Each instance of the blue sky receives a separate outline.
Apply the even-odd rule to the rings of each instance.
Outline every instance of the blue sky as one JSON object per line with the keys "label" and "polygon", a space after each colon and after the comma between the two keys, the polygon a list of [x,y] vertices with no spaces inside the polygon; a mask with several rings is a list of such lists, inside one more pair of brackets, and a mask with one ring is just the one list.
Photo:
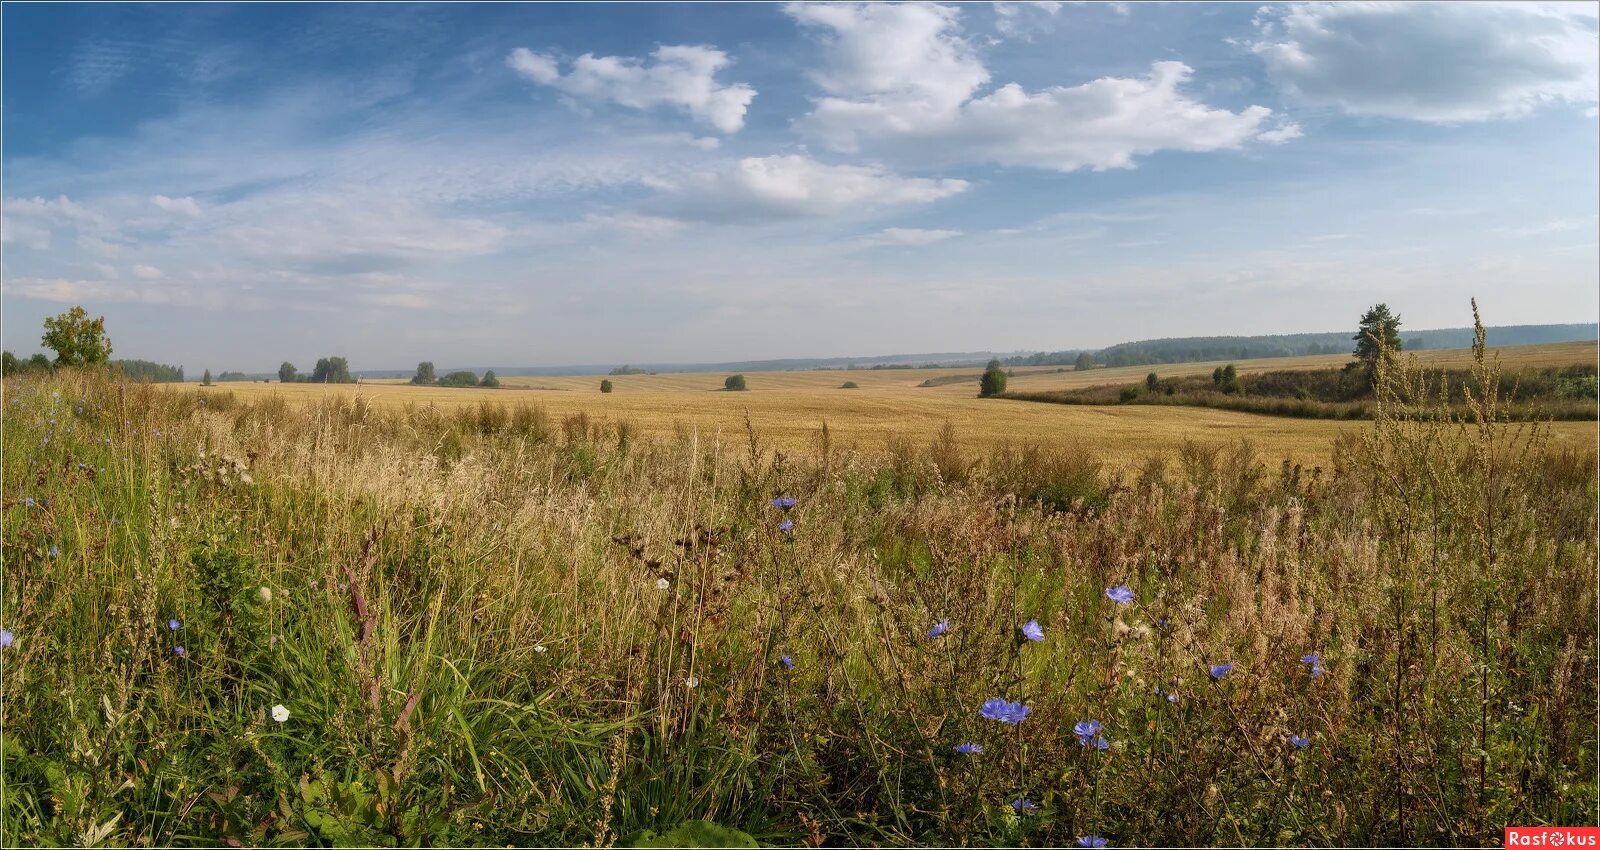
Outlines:
{"label": "blue sky", "polygon": [[1594,321],[1600,302],[1596,4],[1112,4],[1108,3],[599,5],[4,5],[3,332],[8,349],[35,351],[41,319],[77,302],[106,317],[118,355],[249,372],[341,353],[357,368],[404,368],[418,361],[486,365],[713,360],[960,350],[1071,349],[1146,337],[1339,330],[1381,300],[1416,328],[1466,325],[1473,295],[1491,324]]}

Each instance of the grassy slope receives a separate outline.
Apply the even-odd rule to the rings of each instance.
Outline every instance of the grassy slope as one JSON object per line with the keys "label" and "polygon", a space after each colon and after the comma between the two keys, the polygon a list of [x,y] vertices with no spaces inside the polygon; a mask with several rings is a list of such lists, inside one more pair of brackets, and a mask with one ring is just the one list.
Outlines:
{"label": "grassy slope", "polygon": [[[895,436],[923,445],[935,439],[947,421],[954,425],[963,442],[983,450],[999,444],[1032,441],[1058,447],[1084,444],[1116,464],[1134,465],[1156,452],[1173,452],[1187,439],[1222,441],[1249,438],[1270,458],[1290,457],[1307,465],[1330,465],[1332,437],[1354,427],[1340,422],[1277,419],[1219,410],[1114,407],[1085,409],[976,398],[973,383],[919,388],[926,379],[967,374],[969,369],[751,373],[747,393],[722,392],[720,373],[682,373],[612,377],[616,392],[599,394],[599,377],[554,377],[504,378],[504,384],[556,388],[540,390],[480,390],[415,387],[399,382],[368,383],[361,386],[234,384],[204,390],[249,399],[277,396],[296,404],[357,395],[385,406],[434,405],[446,410],[485,402],[537,404],[557,419],[579,413],[614,422],[625,420],[643,433],[662,437],[698,428],[700,440],[740,445],[747,418],[765,438],[792,451],[810,451],[824,422],[836,442],[882,452]],[[1080,373],[1042,367],[1018,370],[1009,385],[1013,391],[1033,391],[1142,380],[1149,368],[1099,369]],[[1505,349],[1499,352],[1508,366],[1593,362],[1593,342]],[[1349,358],[1334,356],[1240,361],[1240,372],[1337,365]],[[1594,445],[1595,423],[1558,423],[1559,438],[1574,445]],[[1156,369],[1162,376],[1208,375],[1217,364],[1199,363]],[[1462,351],[1423,352],[1423,362],[1462,366],[1468,358]],[[837,389],[845,379],[858,382],[860,389]]]}
{"label": "grassy slope", "polygon": [[[4,621],[17,640],[5,653],[5,843],[606,843],[630,832],[707,816],[781,843],[1065,843],[1094,832],[1124,844],[1491,843],[1505,823],[1585,822],[1595,807],[1594,459],[1545,454],[1537,433],[1379,423],[1339,449],[1338,471],[1317,477],[1270,473],[1249,456],[1194,446],[1113,486],[1084,454],[965,456],[947,444],[881,459],[832,451],[788,461],[754,449],[741,460],[688,438],[625,442],[613,427],[401,413],[342,399],[302,407],[66,377],[6,383]],[[981,718],[976,708],[994,696],[1026,701],[1033,713],[1015,728]],[[1081,719],[1101,720],[1109,750],[1083,749],[1070,730]],[[783,492],[800,499],[787,535],[768,499]],[[1044,624],[1044,643],[1018,642],[1014,627],[1030,617]],[[1103,591],[1128,583],[1137,602],[1120,608]],[[1312,678],[1298,656],[1319,651],[1327,672]],[[1006,804],[1022,795],[1041,808],[1021,819]],[[1236,667],[1214,683],[1205,668],[1225,659]],[[1035,495],[1076,510],[1058,513],[1031,506]],[[981,757],[952,753],[960,741],[983,743]],[[268,714],[280,702],[292,712],[280,726]]]}

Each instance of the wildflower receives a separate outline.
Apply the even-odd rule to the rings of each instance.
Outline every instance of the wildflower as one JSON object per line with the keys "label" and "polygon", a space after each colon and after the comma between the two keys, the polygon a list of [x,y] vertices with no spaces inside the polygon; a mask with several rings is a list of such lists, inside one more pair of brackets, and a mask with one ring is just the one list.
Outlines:
{"label": "wildflower", "polygon": [[1304,749],[1309,745],[1310,741],[1308,738],[1293,734],[1291,734],[1288,740],[1296,749]]}
{"label": "wildflower", "polygon": [[794,525],[793,521],[789,519],[785,519],[779,524],[778,529],[782,532],[788,533],[792,532]]}
{"label": "wildflower", "polygon": [[700,680],[695,676],[690,675],[685,681],[685,686],[689,689],[693,689],[699,686]]}
{"label": "wildflower", "polygon": [[665,591],[669,589],[671,585],[670,581],[664,577],[660,577],[656,583],[656,587],[658,590]]}
{"label": "wildflower", "polygon": [[1017,725],[1031,712],[1030,708],[1020,703],[1013,703],[996,697],[984,703],[980,710],[980,715],[987,719],[994,720],[1012,725]]}
{"label": "wildflower", "polygon": [[14,639],[14,635],[10,630],[0,629],[0,649],[9,648],[13,645]]}
{"label": "wildflower", "polygon": [[1019,798],[1010,804],[1012,808],[1019,812],[1025,811],[1029,811],[1038,809],[1038,805],[1025,798]]}
{"label": "wildflower", "polygon": [[1076,842],[1077,846],[1087,848],[1101,848],[1107,846],[1108,842],[1106,838],[1096,835],[1080,836]]}
{"label": "wildflower", "polygon": [[180,645],[174,648],[174,654],[179,657],[186,657],[186,648]]}
{"label": "wildflower", "polygon": [[1126,584],[1120,585],[1108,588],[1105,592],[1107,598],[1116,603],[1121,604],[1126,604],[1131,603],[1134,599],[1134,594]]}
{"label": "wildflower", "polygon": [[25,507],[31,508],[35,506],[34,499],[30,497],[26,497],[24,500]]}
{"label": "wildflower", "polygon": [[1084,720],[1075,724],[1073,733],[1080,743],[1087,746],[1093,738],[1098,735],[1100,728],[1100,723],[1096,720]]}
{"label": "wildflower", "polygon": [[168,629],[175,632],[181,628],[181,622],[176,619],[169,619],[167,622]]}
{"label": "wildflower", "polygon": [[1042,642],[1044,639],[1044,632],[1037,620],[1032,619],[1018,628],[1022,637],[1035,642]]}
{"label": "wildflower", "polygon": [[1155,686],[1155,692],[1157,696],[1165,698],[1169,703],[1176,703],[1178,700],[1177,694],[1164,690],[1159,684]]}
{"label": "wildflower", "polygon": [[271,589],[266,586],[261,586],[258,590],[257,594],[258,598],[262,604],[269,604],[272,602],[273,596]]}
{"label": "wildflower", "polygon": [[949,629],[949,620],[945,619],[934,625],[927,633],[929,638],[936,638],[944,634]]}
{"label": "wildflower", "polygon": [[533,650],[538,654],[543,654],[547,651],[545,646],[541,644],[536,644]]}
{"label": "wildflower", "polygon": [[271,709],[271,716],[273,720],[281,724],[287,721],[290,715],[290,711],[282,704],[276,704]]}
{"label": "wildflower", "polygon": [[60,552],[59,547],[53,545],[50,550],[49,554],[51,558],[55,558],[59,556]]}
{"label": "wildflower", "polygon": [[1309,666],[1309,672],[1312,677],[1319,677],[1324,671],[1318,653],[1314,652],[1301,657],[1300,661]]}
{"label": "wildflower", "polygon": [[974,743],[963,743],[954,747],[954,751],[958,753],[970,755],[981,754],[985,751],[981,745]]}
{"label": "wildflower", "polygon": [[1214,681],[1219,680],[1229,673],[1234,666],[1232,662],[1224,662],[1226,663],[1211,665],[1209,668],[1209,675]]}
{"label": "wildflower", "polygon": [[792,657],[786,653],[780,656],[780,662],[786,669],[790,670],[794,669],[794,663]]}
{"label": "wildflower", "polygon": [[269,644],[274,645],[278,644],[282,639],[280,635],[274,634],[269,637]]}
{"label": "wildflower", "polygon": [[793,508],[797,504],[797,500],[793,497],[785,496],[782,496],[772,499],[771,503],[773,507],[786,511]]}

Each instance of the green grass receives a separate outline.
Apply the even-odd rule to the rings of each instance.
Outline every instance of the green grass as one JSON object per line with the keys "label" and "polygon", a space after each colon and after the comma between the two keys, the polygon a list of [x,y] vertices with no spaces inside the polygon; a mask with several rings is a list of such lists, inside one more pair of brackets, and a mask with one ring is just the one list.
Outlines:
{"label": "green grass", "polygon": [[[1083,451],[1018,448],[966,454],[951,431],[927,447],[900,442],[886,458],[819,446],[804,457],[766,450],[755,433],[742,460],[688,436],[648,441],[611,425],[495,409],[397,411],[339,398],[311,406],[165,392],[83,373],[8,379],[4,407],[4,623],[16,639],[4,652],[4,844],[609,844],[705,819],[775,844],[1069,844],[1090,833],[1124,844],[1489,844],[1506,824],[1591,823],[1595,806],[1595,458],[1550,449],[1542,425],[1481,428],[1430,406],[1396,375],[1368,432],[1335,446],[1333,470],[1314,473],[1234,445],[1197,445],[1115,475]],[[1024,701],[1033,712],[1015,727],[978,716],[993,697]],[[1098,719],[1110,749],[1083,748],[1071,728]],[[1034,618],[1045,628],[1042,644],[1017,640],[1017,625]],[[1125,582],[1137,601],[1119,607],[1104,589]],[[1327,671],[1313,678],[1298,658],[1315,650]],[[1493,420],[1503,406],[1480,398],[1473,416]],[[1214,682],[1206,665],[1226,660],[1236,667]],[[1008,804],[1022,796],[1040,807],[1019,817]],[[787,514],[769,503],[783,493],[799,500]]]}

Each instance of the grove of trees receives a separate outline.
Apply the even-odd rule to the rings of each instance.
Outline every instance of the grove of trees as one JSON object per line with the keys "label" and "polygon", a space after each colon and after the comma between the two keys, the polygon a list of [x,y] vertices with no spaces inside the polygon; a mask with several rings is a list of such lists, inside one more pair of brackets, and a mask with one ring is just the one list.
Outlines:
{"label": "grove of trees", "polygon": [[998,359],[991,359],[987,365],[980,382],[980,397],[992,397],[1005,392],[1007,383],[1007,377]]}

